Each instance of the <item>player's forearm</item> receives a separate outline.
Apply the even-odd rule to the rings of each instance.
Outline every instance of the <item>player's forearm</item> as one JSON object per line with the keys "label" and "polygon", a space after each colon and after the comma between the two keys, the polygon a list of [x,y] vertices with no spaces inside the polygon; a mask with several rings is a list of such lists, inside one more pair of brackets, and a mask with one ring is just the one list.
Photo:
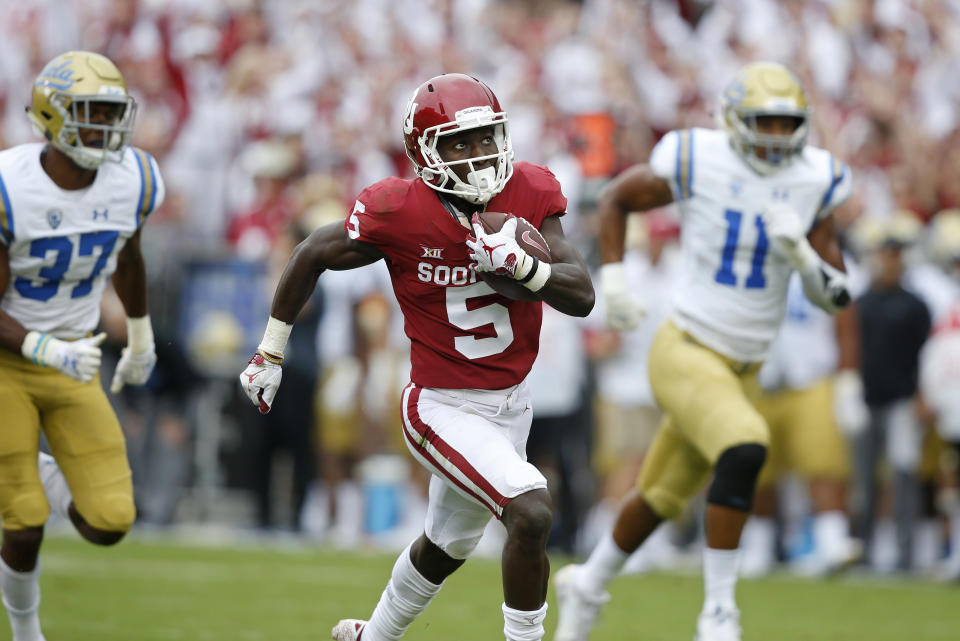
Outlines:
{"label": "player's forearm", "polygon": [[306,241],[295,248],[282,274],[274,295],[270,316],[285,323],[292,324],[295,320],[315,289],[319,277],[325,268],[318,259],[317,253]]}
{"label": "player's forearm", "polygon": [[602,192],[596,211],[600,225],[600,238],[601,260],[603,264],[621,262],[623,258],[626,233],[627,217],[634,212],[643,212],[668,205],[674,201],[669,184],[655,174],[648,164],[640,164],[628,169],[612,181]]}
{"label": "player's forearm", "polygon": [[601,259],[602,263],[622,262],[624,254],[624,245],[626,233],[626,224],[628,212],[620,205],[612,195],[602,197],[597,209],[597,213],[600,227],[599,235]]}
{"label": "player's forearm", "polygon": [[0,309],[0,346],[8,350],[17,354],[21,354],[21,347],[25,338],[29,331],[24,327],[14,318]]}
{"label": "player's forearm", "polygon": [[855,305],[851,305],[835,314],[835,331],[838,348],[838,369],[858,370],[860,366],[860,354],[859,331],[857,321]]}
{"label": "player's forearm", "polygon": [[112,278],[113,285],[128,318],[142,318],[148,315],[146,270],[142,255],[139,251],[122,253],[118,261],[118,267]]}
{"label": "player's forearm", "polygon": [[573,316],[584,317],[589,314],[595,304],[595,292],[589,276],[586,270],[577,265],[564,263],[551,264],[550,278],[547,283],[538,293],[542,300],[562,313]]}

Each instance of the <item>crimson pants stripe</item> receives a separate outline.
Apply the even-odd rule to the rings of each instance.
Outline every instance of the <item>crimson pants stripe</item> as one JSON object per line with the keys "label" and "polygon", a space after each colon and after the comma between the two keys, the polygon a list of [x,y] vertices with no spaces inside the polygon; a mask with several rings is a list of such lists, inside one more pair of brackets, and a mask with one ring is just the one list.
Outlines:
{"label": "crimson pants stripe", "polygon": [[[411,383],[405,392],[408,396],[405,413],[406,423],[404,431],[405,436],[413,448],[453,483],[487,507],[499,518],[503,508],[511,500],[498,492],[464,457],[445,441],[428,425],[419,417],[418,402],[422,388]],[[445,466],[443,462],[450,464],[465,477],[473,487],[468,486],[465,482]],[[433,452],[425,444],[432,446]]]}

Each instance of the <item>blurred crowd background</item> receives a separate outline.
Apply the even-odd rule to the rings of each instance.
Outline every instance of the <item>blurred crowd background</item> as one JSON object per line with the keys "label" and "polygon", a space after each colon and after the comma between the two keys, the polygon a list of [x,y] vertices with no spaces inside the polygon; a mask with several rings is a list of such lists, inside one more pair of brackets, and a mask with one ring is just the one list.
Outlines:
{"label": "blurred crowd background", "polygon": [[[142,527],[194,523],[295,532],[338,545],[405,544],[422,525],[424,477],[410,463],[399,437],[399,392],[405,380],[405,338],[382,264],[345,274],[327,273],[296,326],[275,411],[261,418],[242,396],[235,378],[262,334],[274,285],[292,247],[318,226],[344,218],[362,187],[390,175],[413,175],[401,143],[402,112],[414,87],[439,72],[468,72],[489,83],[508,112],[517,158],[548,165],[559,178],[570,203],[564,229],[596,268],[594,204],[601,185],[630,164],[644,161],[660,136],[677,127],[713,126],[718,94],[742,64],[762,58],[784,62],[800,76],[814,107],[811,141],[849,163],[855,175],[855,195],[835,216],[862,292],[903,283],[926,307],[930,327],[950,327],[951,305],[960,297],[956,224],[960,193],[960,3],[955,0],[581,0],[25,0],[0,4],[0,141],[4,147],[35,139],[24,113],[34,76],[48,59],[69,49],[103,52],[119,66],[139,104],[134,143],[159,160],[168,196],[143,233],[160,364],[146,390],[127,390],[116,402],[128,439]],[[553,546],[568,553],[584,553],[633,481],[658,415],[645,380],[645,350],[657,322],[667,314],[679,228],[673,211],[661,211],[633,224],[630,240],[638,290],[652,311],[644,327],[622,336],[603,329],[601,305],[587,322],[546,314],[542,356],[533,373],[537,415],[529,457],[548,472],[558,509]],[[930,572],[957,547],[956,459],[938,432],[953,386],[940,404],[919,402],[921,340],[871,367],[905,373],[913,388],[870,399],[870,375],[865,376],[869,421],[847,421],[854,527],[870,544],[867,561],[874,569]],[[781,561],[811,553],[804,495],[788,478],[777,514]],[[830,324],[795,351],[833,354],[813,369],[826,380],[840,367]],[[861,318],[856,341],[907,345],[899,328]],[[906,437],[866,438],[884,425],[879,414],[906,399]],[[116,348],[123,344],[123,312],[109,297],[102,318]],[[670,544],[681,547],[696,537],[678,523]],[[869,440],[878,460],[857,463]],[[809,318],[800,301],[791,306],[791,319]],[[956,382],[960,366],[953,360],[941,369]],[[906,486],[909,499],[886,500]]]}

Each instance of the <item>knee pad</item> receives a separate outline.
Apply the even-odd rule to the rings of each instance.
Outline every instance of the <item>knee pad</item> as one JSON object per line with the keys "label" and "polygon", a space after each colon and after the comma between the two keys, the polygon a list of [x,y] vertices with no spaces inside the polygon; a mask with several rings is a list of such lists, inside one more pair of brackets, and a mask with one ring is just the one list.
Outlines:
{"label": "knee pad", "polygon": [[709,489],[707,499],[709,503],[748,512],[752,509],[753,497],[758,477],[766,457],[766,446],[754,443],[748,443],[730,447],[721,454],[715,466],[714,479]]}
{"label": "knee pad", "polygon": [[91,527],[106,532],[127,532],[135,520],[136,512],[132,497],[126,494],[115,493],[98,497],[94,500],[92,505],[83,509],[78,508],[78,512]]}
{"label": "knee pad", "polygon": [[444,537],[439,541],[428,536],[429,540],[451,558],[459,560],[465,560],[470,556],[479,543],[483,534],[483,529],[478,533],[463,533],[459,536],[449,536]]}

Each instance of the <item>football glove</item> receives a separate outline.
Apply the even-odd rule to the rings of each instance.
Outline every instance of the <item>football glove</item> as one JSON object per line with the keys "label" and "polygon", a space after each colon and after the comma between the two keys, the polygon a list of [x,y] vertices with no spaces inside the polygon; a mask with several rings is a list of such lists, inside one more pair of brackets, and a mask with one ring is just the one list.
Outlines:
{"label": "football glove", "polygon": [[768,238],[781,247],[795,267],[799,268],[800,257],[798,250],[800,242],[805,236],[799,216],[793,208],[783,203],[775,203],[767,206],[761,214],[762,219]]}
{"label": "football glove", "polygon": [[603,264],[600,269],[601,291],[604,300],[607,324],[610,328],[621,331],[625,331],[635,329],[646,314],[644,306],[631,295],[627,287],[626,276],[622,262]]}
{"label": "football glove", "polygon": [[102,354],[99,346],[106,337],[106,333],[73,341],[60,340],[48,334],[30,330],[22,343],[21,352],[25,358],[39,365],[54,368],[66,375],[82,382],[89,382],[95,377],[100,367]]}
{"label": "football glove", "polygon": [[834,416],[841,431],[847,436],[852,438],[862,433],[867,427],[869,420],[869,410],[864,399],[863,383],[859,372],[851,369],[846,369],[838,372],[834,379]]}
{"label": "football glove", "polygon": [[154,338],[150,316],[145,316],[126,319],[127,335],[127,346],[123,349],[110,386],[110,391],[115,394],[121,391],[125,384],[136,385],[142,385],[146,383],[157,361]]}
{"label": "football glove", "polygon": [[789,206],[782,203],[777,203],[766,207],[761,216],[769,239],[781,247],[791,264],[801,276],[805,293],[809,300],[829,313],[835,313],[850,303],[849,283],[846,274],[823,260],[812,246],[806,236],[798,214]]}
{"label": "football glove", "polygon": [[133,352],[130,346],[124,347],[121,352],[121,357],[117,365],[110,387],[110,391],[115,394],[121,391],[124,385],[142,385],[146,383],[150,376],[157,361],[155,346],[151,344],[147,352],[137,353]]}
{"label": "football glove", "polygon": [[282,369],[280,363],[267,358],[258,352],[249,360],[246,368],[240,376],[240,382],[244,391],[253,404],[258,407],[261,414],[267,414],[270,410],[282,378]]}
{"label": "football glove", "polygon": [[472,250],[469,255],[474,262],[476,271],[489,272],[510,277],[517,280],[523,280],[535,265],[536,261],[520,247],[515,238],[518,221],[515,217],[508,218],[499,231],[489,234],[485,232],[478,216],[474,214],[472,224],[475,237],[466,239],[467,246]]}

